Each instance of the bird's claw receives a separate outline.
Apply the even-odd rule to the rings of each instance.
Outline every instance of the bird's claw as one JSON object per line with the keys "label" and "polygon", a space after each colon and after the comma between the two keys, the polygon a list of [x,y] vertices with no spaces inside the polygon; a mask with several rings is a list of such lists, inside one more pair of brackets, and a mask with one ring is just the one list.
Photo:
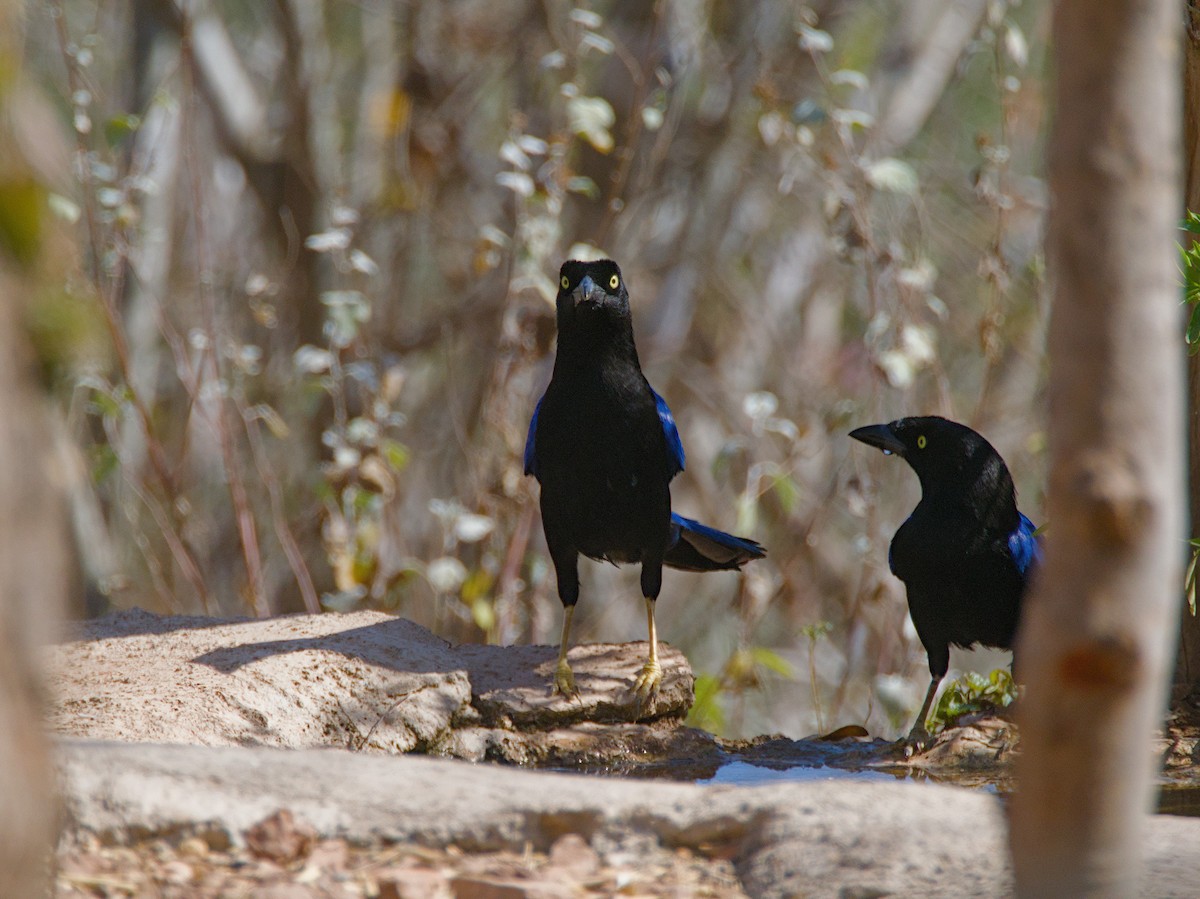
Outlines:
{"label": "bird's claw", "polygon": [[555,670],[552,694],[563,695],[567,700],[579,698],[579,692],[575,684],[572,670],[564,658],[557,666]]}
{"label": "bird's claw", "polygon": [[656,660],[650,660],[645,664],[634,683],[633,689],[638,698],[640,706],[645,706],[658,692],[663,679],[662,668]]}
{"label": "bird's claw", "polygon": [[924,726],[915,726],[907,736],[901,739],[900,744],[905,760],[924,751],[932,740],[932,736]]}

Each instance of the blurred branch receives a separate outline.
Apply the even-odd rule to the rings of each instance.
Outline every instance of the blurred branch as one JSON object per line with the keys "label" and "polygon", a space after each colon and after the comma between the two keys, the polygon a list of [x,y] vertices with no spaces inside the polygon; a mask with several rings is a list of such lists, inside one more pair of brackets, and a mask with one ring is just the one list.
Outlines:
{"label": "blurred branch", "polygon": [[885,65],[874,81],[887,84],[879,99],[880,116],[871,137],[869,151],[877,157],[891,156],[910,142],[924,125],[936,105],[944,95],[959,60],[980,29],[990,0],[932,0],[938,6],[923,17],[902,5],[905,13],[901,20],[905,37],[898,43],[888,48],[887,57],[895,65]]}
{"label": "blurred branch", "polygon": [[283,494],[279,481],[267,457],[257,421],[250,410],[239,407],[252,453],[256,470],[268,492],[276,535],[279,540],[301,593],[305,608],[311,614],[320,613],[321,607],[315,586],[303,554],[287,520]]}
{"label": "blurred branch", "polygon": [[292,300],[283,307],[295,309],[299,343],[314,343],[320,340],[321,311],[311,286],[315,283],[313,256],[302,253],[302,241],[315,230],[318,179],[310,148],[308,97],[302,66],[304,46],[288,0],[275,3],[283,46],[280,76],[286,116],[281,134],[268,134],[264,103],[256,98],[252,81],[241,65],[222,21],[206,10],[197,18],[173,1],[154,5],[179,40],[188,35],[194,60],[194,83],[213,116],[215,134],[223,150],[236,160],[246,173],[247,185],[257,200],[281,250],[287,282],[285,292]]}
{"label": "blurred branch", "polygon": [[[206,611],[211,612],[211,599],[194,553],[183,536],[177,514],[178,487],[166,461],[164,449],[155,432],[150,412],[134,385],[130,353],[116,299],[122,295],[128,261],[123,251],[112,255],[113,271],[105,272],[106,251],[97,209],[87,136],[91,131],[90,123],[87,128],[76,127],[78,171],[83,193],[84,216],[90,243],[89,271],[104,314],[104,319],[123,383],[128,389],[128,399],[139,423],[153,471],[172,511],[172,516],[160,515],[159,522],[176,562],[196,593]],[[54,0],[51,11],[73,101],[80,96],[82,80],[79,74],[77,58],[71,51],[72,47],[62,0]],[[129,478],[138,477],[134,471],[127,470]],[[139,491],[144,498],[149,492]]]}
{"label": "blurred branch", "polygon": [[227,342],[226,329],[219,326],[216,300],[213,292],[206,224],[206,211],[198,164],[194,157],[195,143],[195,70],[189,34],[185,31],[180,43],[184,88],[182,130],[183,155],[192,194],[191,210],[193,219],[197,282],[208,340],[205,350],[216,390],[210,422],[216,432],[245,561],[252,606],[261,618],[269,614],[256,524],[250,504],[240,463],[227,418],[228,378],[222,370],[223,349]]}

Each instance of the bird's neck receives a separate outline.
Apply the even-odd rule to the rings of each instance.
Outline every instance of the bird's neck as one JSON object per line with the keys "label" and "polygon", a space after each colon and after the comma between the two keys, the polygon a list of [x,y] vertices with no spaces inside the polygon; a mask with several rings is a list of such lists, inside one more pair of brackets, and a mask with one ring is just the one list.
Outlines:
{"label": "bird's neck", "polygon": [[585,371],[606,367],[627,365],[641,370],[634,339],[632,325],[628,319],[598,317],[581,328],[577,322],[565,327],[560,324],[554,374],[565,374],[575,371]]}
{"label": "bird's neck", "polygon": [[1007,534],[1019,525],[1019,515],[1016,504],[1014,485],[1008,470],[1002,467],[990,467],[963,482],[956,483],[939,480],[935,483],[922,480],[922,503],[929,508],[941,510],[952,515],[964,514],[987,530]]}

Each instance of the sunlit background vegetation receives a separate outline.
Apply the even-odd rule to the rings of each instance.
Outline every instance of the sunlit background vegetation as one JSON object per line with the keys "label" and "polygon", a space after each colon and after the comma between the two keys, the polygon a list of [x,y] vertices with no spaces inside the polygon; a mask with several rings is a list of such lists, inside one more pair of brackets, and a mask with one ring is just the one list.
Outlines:
{"label": "sunlit background vegetation", "polygon": [[[526,425],[553,361],[555,273],[567,256],[607,254],[620,262],[632,295],[640,355],[649,379],[672,406],[687,449],[688,469],[673,484],[676,510],[764,542],[770,556],[739,574],[667,574],[658,612],[661,637],[684,650],[699,676],[694,721],[731,737],[780,731],[796,737],[856,722],[886,736],[908,726],[928,679],[924,653],[908,621],[902,585],[887,572],[887,541],[919,496],[908,467],[845,438],[851,427],[912,414],[942,413],[978,427],[1010,462],[1024,512],[1040,521],[1046,286],[1042,274],[1045,7],[998,0],[786,3],[617,0],[581,5],[520,0],[276,3],[44,0],[27,6],[24,67],[9,111],[36,171],[5,179],[6,232],[27,244],[35,288],[25,303],[45,378],[61,406],[60,446],[88,588],[77,613],[141,606],[162,612],[242,616],[372,608],[408,616],[452,641],[555,642],[562,615],[537,513],[536,484],[521,473]],[[577,641],[645,639],[636,570],[585,564]],[[985,676],[1004,657],[955,657],[984,673],[978,690],[997,689]]]}

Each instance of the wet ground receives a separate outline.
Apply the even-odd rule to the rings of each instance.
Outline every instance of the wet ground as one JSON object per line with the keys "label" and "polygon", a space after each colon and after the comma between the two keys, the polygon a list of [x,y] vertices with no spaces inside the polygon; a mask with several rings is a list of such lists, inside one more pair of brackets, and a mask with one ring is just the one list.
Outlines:
{"label": "wet ground", "polygon": [[[710,784],[746,785],[833,780],[893,781],[898,780],[956,785],[1004,796],[1015,790],[1015,764],[1019,747],[1015,725],[1004,715],[984,715],[962,719],[913,753],[902,744],[869,737],[863,729],[851,726],[824,737],[793,740],[778,735],[747,741],[725,741],[696,731],[687,752],[663,757],[631,756],[617,763],[552,766],[560,770],[608,776],[647,777]],[[1162,762],[1158,811],[1165,814],[1200,818],[1200,713],[1177,713],[1155,742]],[[676,751],[687,744],[674,743]]]}

